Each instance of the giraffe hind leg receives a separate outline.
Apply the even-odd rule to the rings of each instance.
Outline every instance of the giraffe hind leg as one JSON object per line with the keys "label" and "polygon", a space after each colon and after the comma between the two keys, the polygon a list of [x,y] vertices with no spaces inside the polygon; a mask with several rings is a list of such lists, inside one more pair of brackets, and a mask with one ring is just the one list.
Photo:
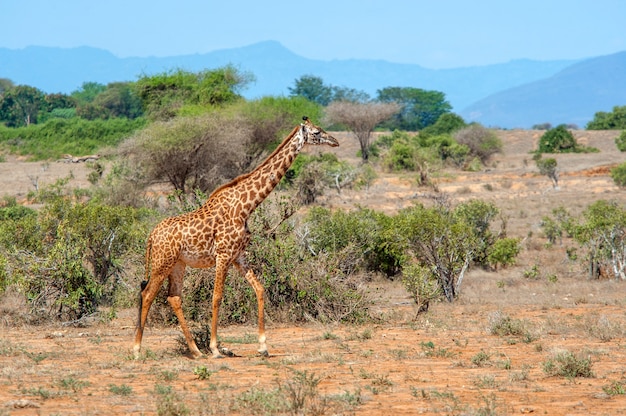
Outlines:
{"label": "giraffe hind leg", "polygon": [[240,272],[254,289],[257,300],[258,308],[258,319],[259,341],[259,346],[258,353],[262,356],[269,357],[266,342],[266,338],[264,326],[264,288],[252,270],[245,265],[244,261],[240,259],[239,261],[235,263],[236,266]]}
{"label": "giraffe hind leg", "polygon": [[149,310],[157,294],[163,279],[156,278],[152,278],[148,281],[143,281],[141,284],[141,289],[139,297],[139,308],[138,319],[133,350],[135,359],[138,359],[141,348],[141,342]]}

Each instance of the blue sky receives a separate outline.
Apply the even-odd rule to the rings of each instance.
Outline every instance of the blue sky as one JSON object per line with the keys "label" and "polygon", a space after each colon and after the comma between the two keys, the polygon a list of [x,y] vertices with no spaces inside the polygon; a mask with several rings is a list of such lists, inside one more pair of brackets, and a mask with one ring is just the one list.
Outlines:
{"label": "blue sky", "polygon": [[307,58],[325,60],[358,58],[387,60],[393,62],[418,64],[432,69],[492,64],[523,58],[539,60],[577,59],[609,54],[626,50],[626,0],[530,0],[518,1],[496,0],[357,0],[266,1],[236,0],[111,0],[103,1],[69,0],[0,0],[0,47],[19,49],[30,45],[63,47],[90,46],[106,49],[120,57],[139,56],[176,56],[244,46],[267,40],[276,40],[295,53]]}

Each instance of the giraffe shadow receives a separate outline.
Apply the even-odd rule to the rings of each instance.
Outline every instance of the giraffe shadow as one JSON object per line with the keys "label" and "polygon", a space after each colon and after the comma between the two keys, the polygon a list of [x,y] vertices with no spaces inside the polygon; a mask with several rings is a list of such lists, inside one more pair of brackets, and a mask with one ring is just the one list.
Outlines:
{"label": "giraffe shadow", "polygon": [[[199,328],[191,331],[194,339],[199,350],[206,356],[212,356],[212,353],[210,349],[211,331],[209,325],[203,325]],[[177,352],[190,358],[194,358],[190,351],[186,340],[184,336],[180,335],[177,339],[178,347]],[[224,347],[218,341],[218,348],[223,357],[234,358],[243,357]]]}

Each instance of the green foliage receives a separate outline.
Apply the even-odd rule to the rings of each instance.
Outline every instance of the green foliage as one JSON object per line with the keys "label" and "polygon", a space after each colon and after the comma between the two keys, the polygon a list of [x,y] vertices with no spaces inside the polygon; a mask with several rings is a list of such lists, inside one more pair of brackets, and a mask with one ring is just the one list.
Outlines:
{"label": "green foliage", "polygon": [[27,155],[33,160],[58,159],[64,154],[83,155],[96,153],[101,148],[116,145],[133,132],[143,127],[147,121],[140,118],[135,120],[121,119],[99,120],[88,121],[78,118],[67,119],[53,118],[44,124],[34,125],[18,128],[9,128],[0,126],[0,143],[4,143],[12,152],[22,155]]}
{"label": "green foliage", "polygon": [[599,273],[599,266],[604,266],[616,279],[626,280],[626,210],[620,203],[603,200],[599,200],[589,205],[582,213],[582,219],[571,226],[572,234],[575,240],[588,251],[590,278],[596,278]]}
{"label": "green foliage", "polygon": [[489,250],[487,260],[492,267],[496,268],[499,266],[506,267],[514,264],[517,256],[520,251],[520,241],[516,238],[503,238],[495,241]]}
{"label": "green foliage", "polygon": [[582,146],[578,144],[572,132],[568,129],[566,125],[562,124],[545,132],[540,139],[537,153],[567,153],[598,152],[598,149]]}
{"label": "green foliage", "polygon": [[106,90],[106,85],[95,82],[84,82],[78,90],[72,92],[71,96],[77,101],[78,105],[82,105],[93,102],[98,95]]}
{"label": "green foliage", "polygon": [[110,84],[91,101],[79,105],[76,111],[77,115],[88,120],[101,119],[106,119],[118,117],[122,117],[132,119],[139,117],[143,114],[141,101],[135,93],[133,83],[116,82]]}
{"label": "green foliage", "polygon": [[383,166],[392,171],[398,171],[407,170],[420,172],[420,185],[428,185],[430,171],[441,167],[447,161],[461,166],[469,153],[469,147],[458,144],[450,135],[425,136],[421,134],[412,136],[408,133],[395,130],[391,136],[381,136],[373,146],[374,154],[381,155]]}
{"label": "green foliage", "polygon": [[555,188],[558,187],[558,177],[557,162],[555,158],[549,158],[543,159],[540,153],[537,153],[534,159],[539,170],[540,174],[547,176],[551,179]]}
{"label": "green foliage", "polygon": [[419,132],[422,137],[442,135],[446,134],[450,135],[459,130],[467,126],[467,125],[462,117],[456,114],[452,113],[444,113],[439,117],[435,123],[431,125],[426,127]]}
{"label": "green foliage", "polygon": [[490,228],[492,222],[500,212],[498,208],[492,203],[477,199],[473,199],[458,205],[455,210],[454,213],[458,218],[469,225],[473,231],[475,238],[475,246],[473,252],[473,262],[485,267],[489,265],[488,255],[496,241],[496,237],[492,232]]}
{"label": "green foliage", "polygon": [[565,125],[561,125],[549,130],[541,136],[539,143],[538,153],[559,153],[576,152],[578,144],[572,133],[567,129]]}
{"label": "green foliage", "polygon": [[611,169],[610,175],[616,185],[623,188],[626,187],[626,162],[625,162]]}
{"label": "green foliage", "polygon": [[141,100],[144,110],[151,118],[166,120],[175,116],[184,105],[219,106],[234,102],[240,99],[239,91],[254,79],[252,74],[239,71],[234,67],[229,65],[212,70],[206,70],[195,73],[180,69],[150,76],[146,75],[139,78],[135,85],[137,95]]}
{"label": "green foliage", "polygon": [[471,262],[476,242],[474,233],[470,225],[450,210],[439,208],[426,208],[422,206],[415,207],[401,211],[394,223],[395,233],[399,238],[399,244],[407,248],[425,268],[430,278],[435,279],[444,296],[449,302],[453,302],[459,292],[464,274]]}
{"label": "green foliage", "polygon": [[441,286],[433,274],[429,271],[427,266],[415,263],[411,263],[404,266],[402,270],[402,281],[406,289],[412,296],[418,308],[418,313],[427,311],[431,302],[439,300],[442,296]]}
{"label": "green foliage", "polygon": [[[472,263],[487,265],[487,256],[496,240],[490,230],[490,223],[498,212],[494,205],[480,200],[474,200],[460,205],[454,209],[443,206],[427,208],[420,205],[402,211],[393,219],[390,235],[396,239],[386,242],[393,246],[396,252],[403,253],[402,259],[410,260],[409,252],[419,263],[418,267],[406,268],[406,263],[402,262],[403,270],[403,281],[416,299],[430,300],[439,294],[451,303],[458,296],[464,275]],[[439,292],[432,288],[435,281]]]}
{"label": "green foliage", "polygon": [[626,130],[623,130],[619,136],[615,139],[616,146],[620,152],[626,152]]}
{"label": "green foliage", "polygon": [[42,91],[34,87],[23,85],[18,85],[3,92],[0,96],[0,121],[4,122],[8,127],[13,127],[28,126],[37,122],[39,112],[47,110],[46,106],[45,95]]}
{"label": "green foliage", "polygon": [[279,97],[267,96],[256,100],[248,101],[239,106],[233,107],[233,111],[239,111],[247,121],[252,130],[253,142],[260,152],[261,151],[274,147],[281,142],[284,137],[297,125],[302,122],[302,117],[306,116],[313,120],[322,120],[322,110],[321,106],[300,96],[286,97]]}
{"label": "green foliage", "polygon": [[307,217],[307,226],[309,234],[305,243],[309,250],[316,254],[324,253],[339,253],[345,259],[341,269],[347,271],[360,268],[366,270],[381,271],[390,276],[397,273],[403,257],[403,253],[396,250],[389,240],[394,238],[389,227],[391,226],[391,218],[382,213],[363,208],[352,212],[337,211],[333,212],[321,207],[313,207]]}
{"label": "green foliage", "polygon": [[7,254],[7,260],[13,272],[12,281],[25,293],[33,310],[60,319],[77,319],[94,312],[101,301],[111,304],[120,288],[120,258],[129,252],[142,250],[141,242],[145,236],[146,229],[144,212],[128,208],[104,206],[93,200],[86,203],[77,203],[63,197],[51,197],[37,215],[29,214],[0,221],[0,245]]}
{"label": "green foliage", "polygon": [[592,362],[589,357],[585,357],[580,354],[576,355],[569,351],[562,351],[554,354],[553,357],[543,363],[543,371],[550,376],[561,376],[570,379],[581,377],[589,378],[594,376],[592,369]]}
{"label": "green foliage", "polygon": [[611,130],[626,129],[626,106],[614,106],[611,113],[603,112],[597,112],[592,120],[587,124],[586,128],[589,130]]}
{"label": "green foliage", "polygon": [[399,129],[409,131],[417,131],[427,127],[436,123],[440,116],[451,111],[452,107],[446,100],[444,93],[437,91],[431,91],[410,87],[388,87],[377,91],[378,96],[377,99],[381,102],[396,102],[402,106],[402,111],[395,116],[389,121],[383,123],[385,127],[391,130]]}
{"label": "green foliage", "polygon": [[323,79],[319,77],[311,75],[304,75],[294,81],[294,87],[287,87],[292,96],[300,96],[308,100],[321,106],[327,106],[332,100],[333,93],[331,85],[325,85]]}
{"label": "green foliage", "polygon": [[365,92],[349,88],[330,85],[326,85],[321,77],[310,75],[304,75],[294,81],[294,87],[287,87],[292,97],[301,97],[320,106],[327,106],[333,101],[365,102],[369,100],[369,95]]}

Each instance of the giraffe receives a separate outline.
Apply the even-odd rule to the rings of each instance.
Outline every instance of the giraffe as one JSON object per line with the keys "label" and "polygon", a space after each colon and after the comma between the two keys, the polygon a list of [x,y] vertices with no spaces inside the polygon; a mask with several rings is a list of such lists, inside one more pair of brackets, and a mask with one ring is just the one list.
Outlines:
{"label": "giraffe", "polygon": [[306,117],[261,164],[250,172],[240,176],[213,191],[204,205],[192,212],[164,219],[150,232],[146,249],[146,280],[142,282],[139,303],[139,314],[133,350],[135,358],[139,357],[143,332],[150,307],[165,279],[169,279],[167,300],[176,315],[192,356],[199,359],[202,355],[194,340],[183,315],[181,297],[185,267],[208,268],[215,266],[215,278],[212,302],[212,314],[210,348],[213,358],[223,357],[217,346],[218,313],[223,294],[224,284],[228,269],[232,264],[242,274],[255,291],[258,307],[259,355],[268,356],[264,326],[264,289],[252,269],[247,266],[244,251],[250,239],[247,221],[253,211],[272,192],[305,144],[339,146],[338,141],[322,129],[316,126]]}

